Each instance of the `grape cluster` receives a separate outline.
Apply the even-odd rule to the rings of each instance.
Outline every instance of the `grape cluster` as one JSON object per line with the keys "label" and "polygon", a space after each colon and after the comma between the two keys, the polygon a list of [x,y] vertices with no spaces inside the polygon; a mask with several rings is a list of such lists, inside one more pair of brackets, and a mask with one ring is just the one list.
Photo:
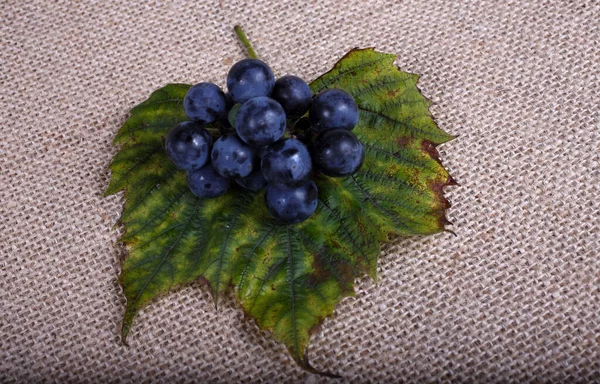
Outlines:
{"label": "grape cluster", "polygon": [[[170,160],[179,168],[185,170],[187,183],[192,193],[201,198],[213,198],[226,193],[233,181],[248,190],[257,191],[265,189],[265,204],[271,216],[283,223],[298,223],[310,217],[317,207],[318,197],[317,185],[310,179],[314,168],[331,177],[349,176],[359,169],[364,159],[363,146],[351,131],[358,122],[358,108],[352,96],[342,90],[334,89],[325,90],[314,97],[307,83],[298,77],[287,75],[275,80],[273,73],[265,63],[257,59],[245,59],[234,64],[227,75],[228,93],[224,93],[216,84],[204,82],[192,86],[184,97],[184,110],[190,120],[179,124],[168,133],[165,142],[165,150]],[[224,127],[235,126],[235,132],[226,133],[214,141],[204,126],[217,121]],[[308,127],[302,132],[297,128],[303,124],[295,124],[293,135],[283,138],[289,120],[305,122]],[[303,117],[308,111],[308,119]]]}

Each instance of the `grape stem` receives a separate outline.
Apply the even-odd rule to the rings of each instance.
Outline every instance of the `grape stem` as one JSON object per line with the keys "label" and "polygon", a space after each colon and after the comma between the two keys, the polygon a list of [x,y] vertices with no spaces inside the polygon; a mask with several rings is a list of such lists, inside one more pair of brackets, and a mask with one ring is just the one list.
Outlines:
{"label": "grape stem", "polygon": [[258,57],[251,44],[242,28],[237,25],[233,28],[237,36],[246,49],[249,57],[252,58],[257,59]]}

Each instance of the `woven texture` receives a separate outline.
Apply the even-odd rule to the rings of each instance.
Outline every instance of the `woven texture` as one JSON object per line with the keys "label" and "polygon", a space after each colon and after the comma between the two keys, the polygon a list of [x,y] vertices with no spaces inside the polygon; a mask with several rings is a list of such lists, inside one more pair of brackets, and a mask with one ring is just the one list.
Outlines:
{"label": "woven texture", "polygon": [[231,29],[236,22],[244,25],[260,56],[279,74],[295,74],[311,80],[326,71],[350,48],[371,46],[397,54],[400,68],[423,75],[418,86],[434,103],[431,109],[441,128],[460,137],[439,148],[444,163],[462,186],[448,189],[456,237],[446,233],[428,237],[400,238],[383,247],[377,285],[366,278],[358,282],[356,298],[346,298],[313,338],[310,355],[316,367],[342,373],[346,382],[600,382],[600,2],[592,0],[468,1],[348,1],[324,0],[312,2],[173,1],[140,4],[124,1],[85,1],[5,0],[0,3],[0,347],[0,382],[311,382],[329,382],[297,368],[283,347],[248,322],[230,297],[216,312],[206,290],[195,284],[149,305],[138,317],[126,347],[117,336],[125,304],[116,280],[123,254],[116,244],[119,233],[111,228],[121,212],[122,196],[101,197],[109,180],[108,163],[117,150],[110,143],[131,108],[164,83],[210,81],[222,85],[229,66],[244,55]]}

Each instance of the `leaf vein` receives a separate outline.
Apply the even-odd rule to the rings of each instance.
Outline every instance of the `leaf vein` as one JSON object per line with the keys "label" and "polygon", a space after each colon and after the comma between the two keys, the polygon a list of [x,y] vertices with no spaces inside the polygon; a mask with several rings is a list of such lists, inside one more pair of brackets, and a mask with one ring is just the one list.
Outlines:
{"label": "leaf vein", "polygon": [[377,208],[384,213],[386,213],[393,222],[397,225],[407,229],[407,224],[398,221],[394,213],[383,207],[377,202],[371,194],[366,191],[366,189],[361,186],[356,179],[355,175],[352,175],[351,178],[355,184],[360,190],[367,199]]}
{"label": "leaf vein", "polygon": [[[339,228],[343,231],[347,238],[358,251],[361,256],[369,262],[371,258],[364,254],[362,247],[358,245],[341,218],[324,200],[320,198],[319,200],[321,203],[339,223]],[[356,256],[356,252],[355,253]]]}
{"label": "leaf vein", "polygon": [[198,201],[193,211],[185,225],[185,227],[180,233],[178,237],[173,244],[167,250],[163,255],[162,259],[158,265],[154,270],[148,279],[146,280],[129,306],[131,308],[135,308],[141,297],[146,289],[150,283],[154,278],[162,267],[163,264],[167,261],[168,257],[173,249],[177,246],[185,231],[187,227],[196,213],[200,202]]}
{"label": "leaf vein", "polygon": [[314,92],[316,94],[327,88],[334,83],[339,81],[343,77],[349,74],[354,71],[373,65],[378,64],[390,58],[383,56],[377,59],[369,61],[365,61],[360,64],[356,66],[350,67],[345,70],[337,70],[337,73],[331,77],[326,81],[322,78],[320,87]]}
{"label": "leaf vein", "polygon": [[287,251],[288,255],[288,280],[290,287],[291,310],[292,312],[292,325],[293,339],[295,351],[300,351],[297,330],[296,305],[295,281],[294,262],[294,258],[292,253],[291,244],[291,238],[290,233],[289,226],[286,226]]}
{"label": "leaf vein", "polygon": [[246,258],[246,263],[241,273],[240,279],[238,283],[238,289],[241,290],[244,286],[247,273],[251,263],[252,257],[256,251],[271,234],[275,230],[276,226],[275,225],[271,225],[268,230],[260,239],[252,249],[251,251],[244,254],[243,258]]}
{"label": "leaf vein", "polygon": [[[131,238],[136,235],[140,233],[147,227],[157,219],[163,216],[164,213],[169,211],[176,203],[180,201],[183,196],[189,193],[189,190],[187,190],[187,185],[185,185],[185,188],[181,188],[182,192],[174,199],[162,210],[152,217],[148,219],[145,219],[145,224],[132,233],[126,233],[126,238]],[[139,222],[139,220],[135,220],[133,221],[129,221],[125,224],[130,224]],[[166,220],[162,220],[160,224],[161,224]],[[127,210],[130,212],[132,210]]]}

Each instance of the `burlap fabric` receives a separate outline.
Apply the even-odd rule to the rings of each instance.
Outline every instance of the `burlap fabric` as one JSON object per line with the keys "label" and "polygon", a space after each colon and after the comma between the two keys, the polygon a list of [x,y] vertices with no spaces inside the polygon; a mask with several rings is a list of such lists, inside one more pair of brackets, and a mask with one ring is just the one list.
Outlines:
{"label": "burlap fabric", "polygon": [[122,255],[116,244],[118,231],[110,230],[122,209],[122,196],[101,197],[110,176],[106,166],[117,150],[110,143],[130,108],[167,82],[213,81],[223,86],[227,69],[244,54],[231,29],[236,22],[245,26],[257,50],[279,75],[291,73],[310,80],[329,69],[349,48],[373,46],[397,54],[401,69],[423,74],[419,86],[434,103],[432,111],[441,127],[460,138],[440,147],[443,161],[462,186],[447,191],[454,205],[449,212],[457,236],[442,234],[425,238],[403,238],[383,247],[377,285],[365,278],[357,283],[357,297],[345,299],[314,337],[310,353],[316,367],[342,373],[346,382],[600,382],[600,113],[600,3],[594,0],[466,1],[313,1],[305,2],[179,1],[139,4],[126,1],[1,1],[0,9],[0,382],[327,382],[296,367],[282,347],[244,318],[230,297],[216,312],[206,291],[197,284],[153,303],[138,318],[126,347],[118,337],[124,302],[116,281]]}

